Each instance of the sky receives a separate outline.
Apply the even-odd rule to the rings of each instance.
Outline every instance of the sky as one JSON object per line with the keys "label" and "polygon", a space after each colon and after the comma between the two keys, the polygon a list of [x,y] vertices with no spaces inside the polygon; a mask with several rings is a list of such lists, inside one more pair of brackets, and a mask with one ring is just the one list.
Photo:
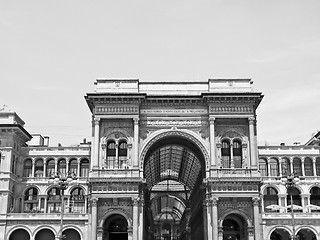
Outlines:
{"label": "sky", "polygon": [[251,78],[254,83],[254,90],[265,95],[257,111],[259,145],[278,145],[283,142],[290,146],[293,142],[306,143],[320,128],[319,99],[320,79],[320,1],[316,0],[148,0],[96,0],[92,1],[74,0],[57,0],[53,1],[33,0],[2,0],[0,6],[0,106],[6,105],[15,112],[26,122],[25,127],[31,133],[39,133],[50,136],[50,145],[55,146],[60,143],[64,146],[79,144],[84,138],[91,139],[91,114],[84,98],[86,94],[94,91],[94,81],[98,78],[134,78],[143,81],[206,81],[210,78]]}

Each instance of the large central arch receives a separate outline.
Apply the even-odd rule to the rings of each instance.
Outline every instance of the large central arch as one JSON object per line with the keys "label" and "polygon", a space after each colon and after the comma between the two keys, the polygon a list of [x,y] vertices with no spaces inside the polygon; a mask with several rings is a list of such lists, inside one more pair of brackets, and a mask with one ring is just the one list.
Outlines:
{"label": "large central arch", "polygon": [[168,239],[179,237],[179,239],[204,239],[204,233],[203,212],[202,203],[204,198],[205,192],[201,186],[205,175],[209,157],[206,146],[200,138],[190,131],[167,130],[154,134],[148,140],[144,146],[141,156],[141,165],[146,183],[144,190],[145,206],[145,230],[149,235],[147,239],[151,238]]}

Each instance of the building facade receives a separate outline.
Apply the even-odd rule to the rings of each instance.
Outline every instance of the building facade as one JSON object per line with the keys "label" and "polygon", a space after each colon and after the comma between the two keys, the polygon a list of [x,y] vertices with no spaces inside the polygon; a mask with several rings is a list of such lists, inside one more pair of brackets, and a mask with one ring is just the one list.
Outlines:
{"label": "building facade", "polygon": [[[0,240],[46,240],[57,239],[62,235],[71,240],[196,240],[257,240],[264,239],[281,240],[288,239],[293,232],[302,239],[320,240],[320,196],[319,185],[320,171],[319,132],[304,145],[284,146],[257,146],[256,110],[263,97],[262,93],[253,91],[251,79],[210,79],[206,82],[142,82],[135,80],[98,79],[95,83],[95,92],[86,94],[85,98],[92,115],[92,141],[69,147],[58,146],[54,147],[49,146],[49,139],[40,135],[32,135],[25,129],[23,120],[14,112],[2,108],[0,115]],[[287,193],[290,179],[295,182]],[[60,179],[60,185],[52,181]],[[296,178],[290,178],[292,172]],[[63,181],[65,189],[60,186]]]}

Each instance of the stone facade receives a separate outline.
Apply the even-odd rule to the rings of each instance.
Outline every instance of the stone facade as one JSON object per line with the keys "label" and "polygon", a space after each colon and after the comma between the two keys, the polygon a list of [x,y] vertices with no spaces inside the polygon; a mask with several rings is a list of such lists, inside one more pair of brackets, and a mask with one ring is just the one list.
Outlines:
{"label": "stone facade", "polygon": [[[206,82],[143,82],[133,79],[100,79],[95,82],[95,92],[86,94],[85,99],[92,114],[92,140],[73,147],[50,147],[41,135],[32,137],[25,129],[23,120],[14,112],[4,109],[0,113],[0,240],[30,239],[34,240],[53,239],[62,234],[69,239],[98,240],[127,239],[131,240],[168,239],[238,240],[287,239],[293,230],[302,239],[319,239],[320,227],[320,192],[317,184],[320,173],[319,133],[303,146],[257,147],[256,110],[263,97],[261,93],[253,91],[251,79],[210,79]],[[295,171],[296,175],[294,189],[292,210],[284,179]],[[51,181],[53,177],[65,179],[72,174],[64,191]]]}

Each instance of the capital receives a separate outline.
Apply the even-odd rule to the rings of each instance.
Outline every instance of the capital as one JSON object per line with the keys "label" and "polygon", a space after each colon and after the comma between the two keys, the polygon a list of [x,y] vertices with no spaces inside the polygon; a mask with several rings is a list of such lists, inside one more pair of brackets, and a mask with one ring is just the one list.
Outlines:
{"label": "capital", "polygon": [[91,206],[93,207],[97,207],[98,199],[99,198],[92,198],[91,201]]}
{"label": "capital", "polygon": [[254,197],[252,198],[253,204],[254,206],[258,206],[260,201],[260,198],[258,197]]}
{"label": "capital", "polygon": [[210,125],[214,124],[214,122],[216,118],[214,117],[209,117],[209,121]]}
{"label": "capital", "polygon": [[98,117],[94,118],[94,123],[95,125],[99,125],[100,121],[100,118],[96,118]]}
{"label": "capital", "polygon": [[249,125],[253,125],[255,122],[255,118],[254,117],[250,117],[248,118],[249,122]]}
{"label": "capital", "polygon": [[133,206],[139,206],[139,198],[138,197],[134,197],[133,199],[132,197]]}
{"label": "capital", "polygon": [[134,117],[133,120],[135,125],[139,124],[139,117]]}

